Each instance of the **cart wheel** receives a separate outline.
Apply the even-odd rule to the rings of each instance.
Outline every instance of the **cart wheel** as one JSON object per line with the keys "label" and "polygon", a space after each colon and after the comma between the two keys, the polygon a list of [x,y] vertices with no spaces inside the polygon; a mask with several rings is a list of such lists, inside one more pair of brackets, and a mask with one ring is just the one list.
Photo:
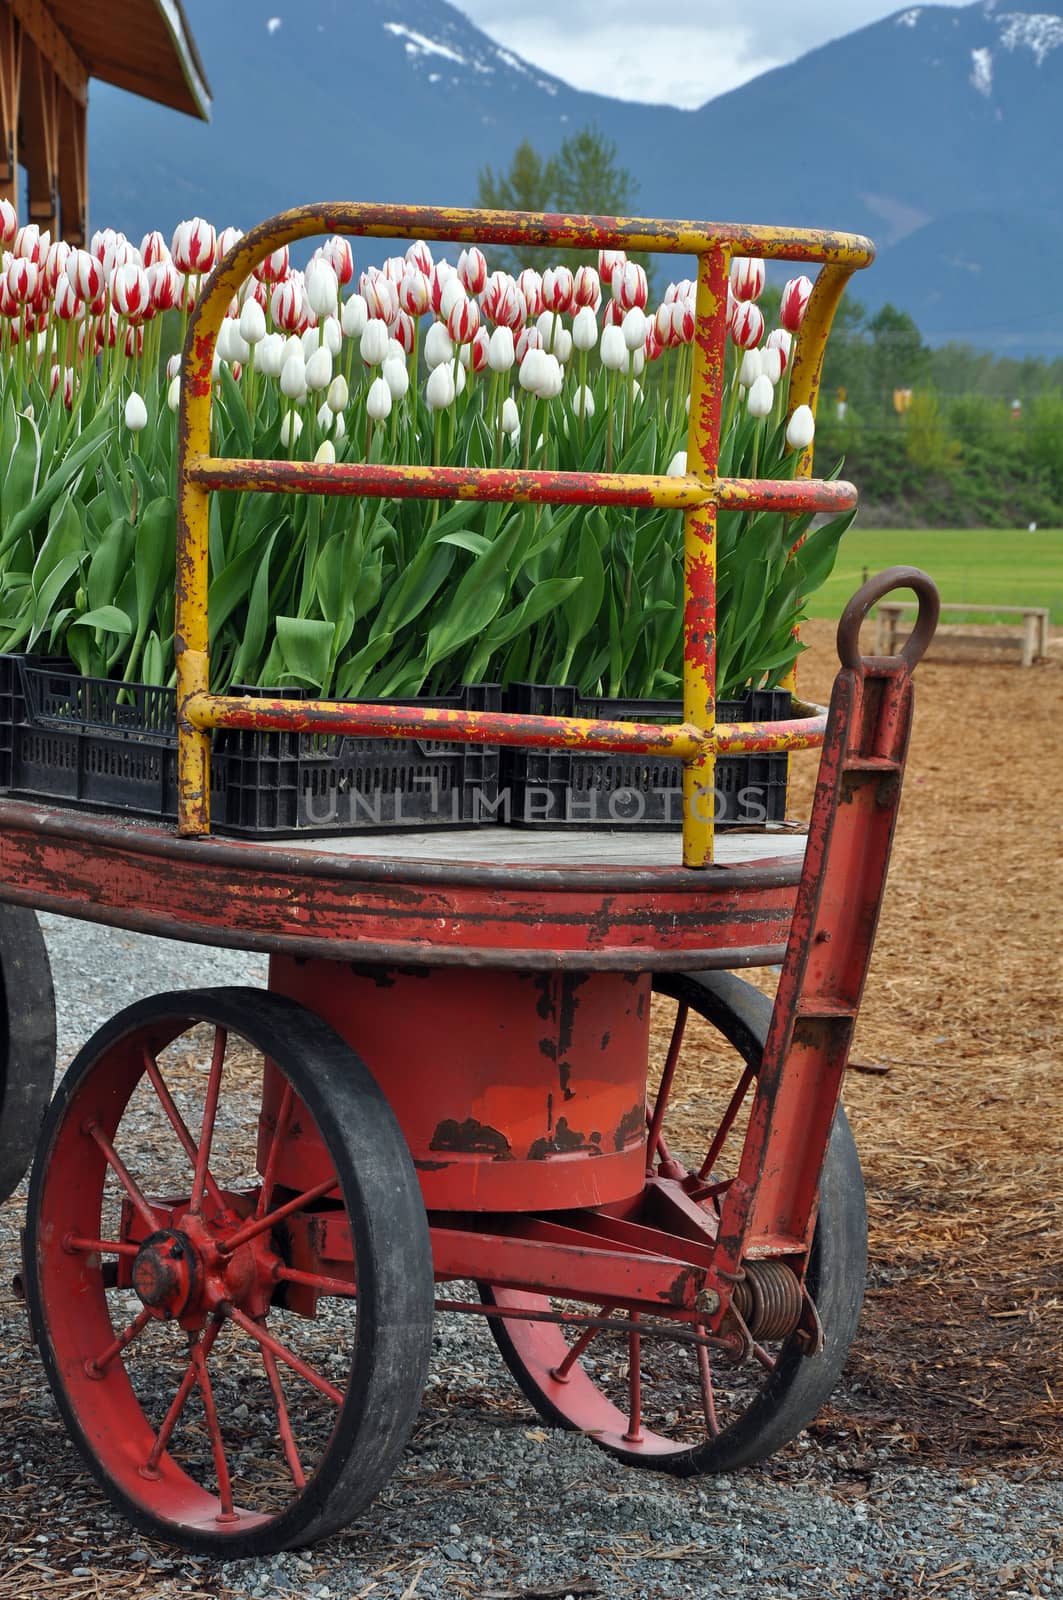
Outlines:
{"label": "cart wheel", "polygon": [[[321,1018],[288,999],[253,989],[221,988],[166,994],[133,1005],[99,1030],[73,1063],[48,1114],[33,1169],[26,1241],[26,1284],[34,1330],[56,1400],[74,1440],[109,1494],[141,1530],[200,1553],[246,1558],[307,1543],[346,1524],[377,1492],[396,1465],[416,1417],[431,1345],[433,1282],[427,1221],[409,1153],[387,1102],[359,1058]],[[262,1106],[264,1056],[277,1094],[273,1113]]]}
{"label": "cart wheel", "polygon": [[56,1030],[53,986],[47,952],[35,914],[28,909],[0,903],[0,1203],[13,1193],[29,1166],[53,1087],[56,1056]]}
{"label": "cart wheel", "polygon": [[[848,1122],[839,1108],[822,1174],[820,1207],[807,1281],[823,1326],[824,1346],[818,1355],[803,1355],[796,1340],[755,1345],[755,1359],[737,1366],[690,1344],[640,1336],[635,1322],[630,1333],[570,1329],[533,1321],[489,1319],[500,1351],[526,1397],[550,1424],[584,1432],[626,1463],[684,1474],[729,1471],[766,1457],[794,1438],[816,1415],[839,1379],[858,1322],[866,1276],[867,1226],[862,1174]],[[713,1187],[734,1172],[745,1128],[737,1106],[749,1107],[748,1089],[759,1064],[771,1015],[771,1002],[747,982],[725,973],[660,975],[655,981],[655,1033],[663,1026],[679,1056],[657,1152],[695,1175],[707,1162]],[[516,1310],[588,1310],[516,1290],[481,1286],[483,1301]],[[595,1304],[593,1316],[627,1314]]]}

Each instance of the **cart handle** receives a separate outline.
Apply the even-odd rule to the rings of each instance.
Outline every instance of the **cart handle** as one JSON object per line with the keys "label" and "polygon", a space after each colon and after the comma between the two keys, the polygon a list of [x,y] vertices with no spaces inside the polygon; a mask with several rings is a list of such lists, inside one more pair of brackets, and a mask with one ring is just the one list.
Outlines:
{"label": "cart handle", "polygon": [[910,673],[922,658],[935,633],[940,613],[940,596],[934,581],[921,569],[905,566],[896,566],[885,570],[868,579],[850,600],[840,619],[837,632],[837,650],[842,666],[863,674],[864,663],[859,646],[860,629],[872,606],[894,589],[908,589],[916,594],[918,602],[918,616],[911,633],[899,653]]}

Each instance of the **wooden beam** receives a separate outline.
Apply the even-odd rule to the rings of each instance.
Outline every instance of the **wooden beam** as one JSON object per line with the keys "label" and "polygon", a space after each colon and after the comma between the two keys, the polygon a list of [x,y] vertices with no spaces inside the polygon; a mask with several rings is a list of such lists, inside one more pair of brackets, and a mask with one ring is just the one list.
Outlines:
{"label": "wooden beam", "polygon": [[72,245],[86,247],[88,240],[87,108],[66,90],[64,85],[59,92],[59,168],[58,178],[60,223],[63,237]]}
{"label": "wooden beam", "polygon": [[35,44],[27,40],[25,47],[25,68],[22,91],[22,110],[24,157],[28,178],[29,220],[48,230],[54,240],[59,234],[59,96],[61,85],[51,62]]}
{"label": "wooden beam", "polygon": [[78,56],[44,0],[0,0],[5,10],[10,10],[39,51],[51,64],[57,76],[68,91],[80,104],[88,105],[88,70]]}
{"label": "wooden beam", "polygon": [[22,30],[9,5],[0,7],[0,195],[17,208],[19,204],[19,150],[18,145],[22,66]]}

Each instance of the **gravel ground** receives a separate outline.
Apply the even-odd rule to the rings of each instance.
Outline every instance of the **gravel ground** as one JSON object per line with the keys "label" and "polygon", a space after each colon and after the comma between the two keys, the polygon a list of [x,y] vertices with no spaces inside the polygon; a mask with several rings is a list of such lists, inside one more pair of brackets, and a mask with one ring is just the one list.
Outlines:
{"label": "gravel ground", "polygon": [[[169,1595],[359,1597],[460,1595],[564,1600],[564,1596],[715,1597],[741,1592],[759,1600],[799,1597],[1063,1596],[1063,1482],[1058,1471],[990,1472],[973,1463],[931,1469],[910,1453],[900,1434],[855,1435],[847,1426],[846,1383],[814,1432],[767,1465],[733,1477],[682,1481],[619,1466],[584,1437],[546,1431],[515,1389],[485,1329],[451,1317],[438,1319],[434,1365],[419,1426],[401,1469],[369,1511],[343,1535],[309,1551],[253,1562],[216,1565],[179,1556],[138,1536],[104,1504],[67,1443],[26,1338],[22,1311],[4,1286],[0,1290],[0,1595]],[[262,983],[264,959],[192,947],[49,917],[43,918],[56,983],[61,1059],[67,1059],[94,1027],[138,996],[199,983]],[[1,1285],[11,1283],[20,1199],[0,1211]]]}

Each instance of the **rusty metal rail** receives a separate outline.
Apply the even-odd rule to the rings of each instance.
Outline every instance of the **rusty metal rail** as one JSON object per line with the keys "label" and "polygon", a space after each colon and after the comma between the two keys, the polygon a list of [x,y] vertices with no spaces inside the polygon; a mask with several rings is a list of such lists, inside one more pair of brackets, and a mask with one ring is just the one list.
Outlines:
{"label": "rusty metal rail", "polygon": [[[698,799],[713,789],[716,754],[809,748],[823,743],[825,714],[772,724],[715,724],[716,520],[719,509],[838,512],[856,504],[853,485],[812,479],[812,448],[801,454],[794,480],[740,480],[718,477],[730,258],[733,253],[821,265],[793,356],[790,405],[816,404],[825,347],[835,310],[850,274],[873,260],[872,244],[860,236],[821,231],[706,223],[342,203],[299,208],[263,223],[242,238],[216,267],[190,322],[184,353],[179,426],[176,640],[179,719],[179,832],[190,837],[209,833],[210,733],[215,727],[342,732],[381,738],[431,736],[485,742],[678,756],[684,762],[683,863],[698,868],[712,861],[713,819]],[[211,455],[212,364],[219,327],[238,288],[266,257],[281,246],[321,233],[483,244],[530,244],[567,248],[618,248],[697,256],[698,268],[687,474],[683,477],[348,464],[329,466],[284,461],[220,460]],[[684,512],[685,612],[683,722],[669,727],[335,702],[253,698],[210,693],[207,607],[209,494],[226,490],[673,508]]]}

